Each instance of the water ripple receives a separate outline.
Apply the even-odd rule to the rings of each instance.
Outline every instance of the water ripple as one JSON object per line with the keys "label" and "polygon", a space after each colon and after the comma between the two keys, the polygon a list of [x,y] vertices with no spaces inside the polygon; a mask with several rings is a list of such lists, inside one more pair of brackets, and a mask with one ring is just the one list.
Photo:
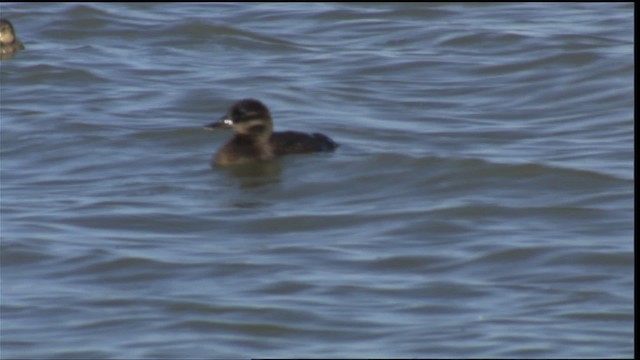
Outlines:
{"label": "water ripple", "polygon": [[[0,143],[2,319],[1,340],[4,358],[160,358],[329,356],[438,357],[630,357],[633,352],[634,181],[633,168],[633,4],[525,3],[384,3],[212,4],[124,3],[58,4],[2,3],[2,15],[11,19],[26,49],[1,63]],[[226,132],[203,132],[200,127],[223,114],[235,99],[255,96],[270,106],[276,129],[327,133],[341,145],[335,153],[290,156],[242,169],[210,169],[210,156],[232,136]]]}

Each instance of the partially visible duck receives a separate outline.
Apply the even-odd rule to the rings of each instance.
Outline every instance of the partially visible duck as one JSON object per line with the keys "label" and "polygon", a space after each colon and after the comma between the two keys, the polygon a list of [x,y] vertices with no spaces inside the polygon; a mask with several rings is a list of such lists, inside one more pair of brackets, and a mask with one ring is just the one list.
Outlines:
{"label": "partially visible duck", "polygon": [[18,51],[24,49],[23,45],[17,38],[13,26],[9,20],[2,18],[0,21],[0,59],[9,58]]}

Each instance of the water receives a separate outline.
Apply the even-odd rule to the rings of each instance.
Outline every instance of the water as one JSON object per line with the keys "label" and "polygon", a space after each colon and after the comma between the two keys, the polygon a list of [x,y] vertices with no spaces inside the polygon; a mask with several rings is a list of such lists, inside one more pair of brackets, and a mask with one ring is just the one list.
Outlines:
{"label": "water", "polygon": [[[11,19],[26,50],[0,63],[1,169],[1,358],[210,358],[233,357],[633,357],[634,79],[633,3],[451,4],[337,3],[313,4],[54,4],[1,3],[2,16]],[[210,157],[231,135],[200,129],[223,113],[234,100],[247,97],[259,98],[271,108],[277,128],[326,133],[342,145],[336,153],[289,156],[249,171],[209,168]]]}

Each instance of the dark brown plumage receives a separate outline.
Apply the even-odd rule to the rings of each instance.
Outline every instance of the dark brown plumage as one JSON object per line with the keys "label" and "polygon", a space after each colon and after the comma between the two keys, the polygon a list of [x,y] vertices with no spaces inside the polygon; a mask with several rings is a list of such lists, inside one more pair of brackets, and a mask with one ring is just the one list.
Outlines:
{"label": "dark brown plumage", "polygon": [[283,155],[315,152],[332,151],[338,146],[335,142],[325,135],[318,133],[309,134],[295,131],[273,132],[273,122],[268,108],[258,100],[252,99],[245,99],[237,102],[229,109],[228,113],[216,122],[206,126],[205,129],[228,128],[233,128],[236,134],[233,139],[221,148],[212,160],[212,165],[225,166],[237,165],[254,161],[267,160]]}

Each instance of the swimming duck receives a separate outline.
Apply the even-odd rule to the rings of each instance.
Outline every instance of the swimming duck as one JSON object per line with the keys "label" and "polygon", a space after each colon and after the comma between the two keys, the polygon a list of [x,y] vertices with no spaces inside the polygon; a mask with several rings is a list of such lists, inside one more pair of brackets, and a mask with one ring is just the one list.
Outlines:
{"label": "swimming duck", "polygon": [[338,145],[326,135],[318,133],[309,134],[295,131],[273,132],[273,121],[269,109],[260,101],[253,99],[244,99],[235,103],[224,116],[214,123],[207,125],[204,129],[211,130],[222,128],[232,128],[235,132],[235,136],[219,150],[212,160],[212,166],[228,166],[241,164],[259,160],[269,160],[279,156],[290,154],[333,151]]}
{"label": "swimming duck", "polygon": [[16,52],[25,48],[23,45],[17,38],[13,26],[9,20],[1,18],[0,21],[0,58],[7,58],[12,56]]}

